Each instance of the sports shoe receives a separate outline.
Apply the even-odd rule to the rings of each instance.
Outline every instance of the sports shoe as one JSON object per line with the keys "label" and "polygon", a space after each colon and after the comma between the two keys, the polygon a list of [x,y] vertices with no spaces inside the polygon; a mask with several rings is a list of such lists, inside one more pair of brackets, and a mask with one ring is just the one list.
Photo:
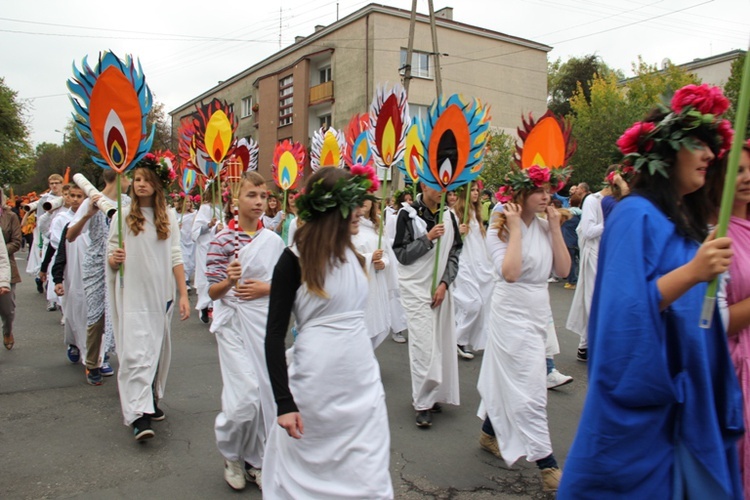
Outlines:
{"label": "sports shoe", "polygon": [[502,457],[496,437],[488,434],[483,431],[480,431],[479,445],[482,449],[491,453],[498,458],[502,459]]}
{"label": "sports shoe", "polygon": [[416,425],[421,428],[429,428],[432,424],[432,419],[430,410],[423,410],[417,412],[416,417]]}
{"label": "sports shoe", "polygon": [[154,402],[154,413],[148,413],[144,415],[146,415],[153,421],[161,421],[165,420],[166,416],[163,410],[161,410]]}
{"label": "sports shoe", "polygon": [[547,281],[549,283],[557,283],[559,281],[557,277],[553,276],[550,276]]}
{"label": "sports shoe", "polygon": [[435,403],[431,408],[429,411],[432,413],[442,413],[443,409],[442,405],[439,403]]}
{"label": "sports shoe", "polygon": [[546,385],[548,389],[553,389],[573,382],[573,377],[562,374],[557,369],[553,369],[547,376]]}
{"label": "sports shoe", "polygon": [[104,359],[100,368],[100,371],[102,376],[107,377],[111,376],[114,374],[114,370],[111,366],[109,362],[109,357],[105,355]]}
{"label": "sports shoe", "polygon": [[395,332],[391,334],[391,336],[392,340],[397,343],[406,343],[407,339],[405,338],[401,332]]}
{"label": "sports shoe", "polygon": [[553,492],[558,490],[562,475],[561,469],[554,467],[552,468],[540,469],[543,491],[546,492]]}
{"label": "sports shoe", "polygon": [[133,424],[133,429],[134,437],[136,441],[141,441],[147,439],[153,438],[155,434],[151,427],[150,420],[148,416],[144,415],[136,420]]}
{"label": "sports shoe", "polygon": [[45,292],[43,283],[41,279],[37,277],[35,280],[37,291],[41,294]]}
{"label": "sports shoe", "polygon": [[253,482],[257,485],[258,489],[262,491],[262,470],[254,467],[246,462],[245,463],[245,469],[246,477],[247,481]]}
{"label": "sports shoe", "polygon": [[89,385],[99,386],[103,384],[102,376],[99,368],[94,368],[90,369],[86,369],[86,380]]}
{"label": "sports shoe", "polygon": [[225,460],[224,479],[231,488],[238,491],[244,489],[246,485],[246,476],[243,461],[233,461]]}
{"label": "sports shoe", "polygon": [[209,312],[208,308],[205,308],[201,310],[199,318],[202,323],[207,324],[209,323]]}
{"label": "sports shoe", "polygon": [[576,355],[577,360],[583,362],[587,362],[588,357],[587,348],[579,348],[577,351],[577,357]]}
{"label": "sports shoe", "polygon": [[74,364],[78,363],[80,360],[80,351],[78,347],[74,345],[69,345],[67,349],[67,356],[69,361]]}
{"label": "sports shoe", "polygon": [[575,290],[576,288],[576,284],[566,283],[564,286],[565,289]]}
{"label": "sports shoe", "polygon": [[57,304],[53,301],[48,301],[47,307],[47,311],[48,311],[52,312],[57,310]]}
{"label": "sports shoe", "polygon": [[186,281],[186,291],[189,293],[192,289],[192,288],[189,281]]}
{"label": "sports shoe", "polygon": [[474,354],[465,346],[461,345],[457,345],[457,351],[459,356],[464,359],[470,360],[474,358]]}

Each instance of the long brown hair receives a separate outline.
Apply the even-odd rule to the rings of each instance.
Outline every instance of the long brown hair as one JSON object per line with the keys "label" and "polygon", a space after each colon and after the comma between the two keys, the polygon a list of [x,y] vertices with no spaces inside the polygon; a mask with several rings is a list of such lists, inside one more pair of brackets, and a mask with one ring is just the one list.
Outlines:
{"label": "long brown hair", "polygon": [[269,202],[272,198],[276,200],[276,207],[272,209],[270,203],[268,203],[265,211],[265,215],[269,217],[275,217],[281,209],[281,203],[280,203],[277,195],[273,193],[269,192],[268,198]]}
{"label": "long brown hair", "polygon": [[[307,287],[310,292],[326,299],[328,295],[324,289],[326,275],[330,267],[346,261],[346,250],[350,249],[356,254],[358,262],[364,270],[365,261],[364,257],[357,253],[351,241],[350,220],[342,217],[341,213],[337,208],[318,215],[299,227],[295,235],[294,239],[299,251],[299,260],[301,271],[301,280]],[[343,177],[350,177],[349,173],[343,169],[331,168],[322,168],[309,178],[306,185],[305,192],[310,193],[315,183],[322,180],[321,186],[327,190],[332,190],[337,180]]]}
{"label": "long brown hair", "polygon": [[[509,235],[506,216],[504,212],[499,213],[495,213],[491,215],[491,228],[498,229],[498,236],[502,241],[507,242]],[[520,205],[522,209],[530,195],[540,190],[540,188],[532,190],[521,190],[513,194],[512,203]]]}
{"label": "long brown hair", "polygon": [[379,208],[376,202],[370,199],[370,205],[371,203],[370,209],[367,213],[363,213],[362,216],[374,224],[374,226],[379,227],[380,223],[380,217],[378,213]]}
{"label": "long brown hair", "polygon": [[[154,189],[153,199],[154,223],[159,241],[169,239],[170,233],[170,223],[167,210],[166,203],[161,182],[156,174],[152,169],[144,167],[136,167],[133,172],[133,179],[140,174]],[[138,235],[144,228],[145,218],[141,211],[140,200],[138,196],[134,195],[131,202],[130,211],[125,220],[128,227],[134,235]]]}
{"label": "long brown hair", "polygon": [[[457,196],[457,200],[453,209],[455,212],[459,223],[463,223],[466,206],[466,190],[475,187],[478,189],[476,182],[471,182],[471,183],[462,187],[456,192]],[[475,203],[469,202],[468,208],[469,212],[468,218],[474,217],[477,220],[482,236],[485,236],[485,229],[481,214],[481,203],[479,197]]]}

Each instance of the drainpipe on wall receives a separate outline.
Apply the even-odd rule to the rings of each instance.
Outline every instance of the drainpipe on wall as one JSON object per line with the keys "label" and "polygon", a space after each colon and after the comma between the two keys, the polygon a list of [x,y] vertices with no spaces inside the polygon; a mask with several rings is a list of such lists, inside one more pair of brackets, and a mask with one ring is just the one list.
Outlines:
{"label": "drainpipe on wall", "polygon": [[365,40],[366,44],[365,53],[365,110],[369,110],[370,100],[371,102],[369,91],[369,77],[370,79],[369,70],[369,20],[370,14],[366,14],[366,27]]}

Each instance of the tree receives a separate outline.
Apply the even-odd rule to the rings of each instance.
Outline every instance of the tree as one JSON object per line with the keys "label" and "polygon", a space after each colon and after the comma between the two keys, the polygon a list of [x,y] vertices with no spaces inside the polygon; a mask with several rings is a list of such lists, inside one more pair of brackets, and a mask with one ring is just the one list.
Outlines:
{"label": "tree", "polygon": [[499,129],[491,129],[484,159],[484,166],[481,175],[486,187],[494,191],[503,183],[505,176],[512,167],[514,154],[516,145],[516,138]]}
{"label": "tree", "polygon": [[4,82],[4,78],[0,78],[0,186],[23,182],[31,175],[32,149],[29,139],[29,131],[24,119],[25,106],[17,98],[17,92],[8,87]]}
{"label": "tree", "polygon": [[699,83],[695,76],[678,67],[671,66],[659,72],[655,66],[646,65],[640,58],[633,66],[636,76],[621,83],[613,73],[605,78],[597,76],[592,80],[588,100],[582,88],[578,89],[570,101],[572,113],[573,135],[577,142],[577,149],[570,162],[574,169],[572,182],[587,182],[593,187],[601,184],[608,165],[621,161],[622,156],[616,145],[617,138],[634,122],[643,119],[650,109],[661,102],[666,102],[677,89],[689,83]]}
{"label": "tree", "polygon": [[[152,127],[155,123],[156,127],[153,144],[152,151],[157,151],[172,150],[171,124],[167,120],[164,108],[164,104],[159,102],[154,102],[147,118],[147,129],[149,134]],[[172,152],[176,154],[177,151]]]}
{"label": "tree", "polygon": [[[727,118],[734,124],[741,86],[742,75],[745,57],[746,53],[743,54],[732,62],[731,70],[731,74],[724,87],[724,91],[727,98],[730,100],[731,104],[730,108],[727,114]],[[750,137],[750,120],[749,118],[744,138]],[[738,132],[737,137],[741,136]]]}
{"label": "tree", "polygon": [[622,79],[622,73],[612,69],[603,62],[600,57],[594,54],[590,54],[579,58],[573,57],[563,63],[559,58],[548,65],[548,108],[558,115],[565,116],[571,112],[570,99],[578,92],[579,86],[586,100],[590,100],[590,85],[595,77],[607,77],[613,74]]}

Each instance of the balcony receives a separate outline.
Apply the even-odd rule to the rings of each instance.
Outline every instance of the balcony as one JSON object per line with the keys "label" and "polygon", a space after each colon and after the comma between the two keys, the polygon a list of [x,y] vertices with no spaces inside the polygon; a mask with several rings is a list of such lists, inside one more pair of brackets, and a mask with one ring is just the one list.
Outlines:
{"label": "balcony", "polygon": [[334,96],[334,88],[333,81],[330,81],[310,87],[310,100],[309,105],[311,106],[325,102],[333,100]]}

